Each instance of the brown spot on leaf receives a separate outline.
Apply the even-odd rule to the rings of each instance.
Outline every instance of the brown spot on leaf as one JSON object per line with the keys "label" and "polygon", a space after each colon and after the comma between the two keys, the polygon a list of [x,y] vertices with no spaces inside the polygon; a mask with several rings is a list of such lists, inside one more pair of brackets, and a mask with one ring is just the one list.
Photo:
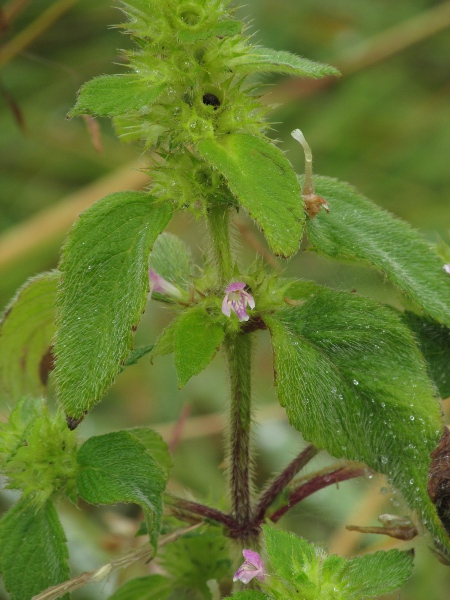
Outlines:
{"label": "brown spot on leaf", "polygon": [[88,413],[88,411],[85,411],[83,415],[79,418],[73,417],[66,415],[66,421],[69,429],[73,431],[77,428],[79,424],[83,421],[85,417]]}
{"label": "brown spot on leaf", "polygon": [[329,206],[326,200],[322,197],[315,194],[308,194],[302,196],[305,203],[305,210],[310,218],[313,220],[323,207],[329,213]]}

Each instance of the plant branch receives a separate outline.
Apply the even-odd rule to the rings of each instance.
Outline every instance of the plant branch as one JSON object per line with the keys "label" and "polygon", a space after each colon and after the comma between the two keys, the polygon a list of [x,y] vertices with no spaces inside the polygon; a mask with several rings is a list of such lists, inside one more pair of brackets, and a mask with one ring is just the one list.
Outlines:
{"label": "plant branch", "polygon": [[[37,595],[33,596],[32,600],[55,600],[84,586],[89,583],[102,581],[114,571],[129,566],[135,562],[142,560],[149,562],[154,558],[155,552],[150,544],[146,543],[121,557],[115,559],[93,571],[85,572],[72,579],[57,585],[51,587]],[[200,527],[202,523],[198,523],[188,527],[177,530],[160,538],[158,545],[159,548]]]}
{"label": "plant branch", "polygon": [[332,471],[323,472],[307,481],[296,488],[289,493],[288,503],[275,511],[270,517],[271,521],[276,522],[294,506],[312,494],[330,485],[350,479],[362,476],[366,473],[366,467],[358,463],[350,463],[350,464],[342,466]]}
{"label": "plant branch", "polygon": [[254,512],[254,516],[252,520],[255,525],[259,525],[264,519],[265,514],[267,510],[277,497],[286,487],[302,468],[319,452],[314,446],[310,445],[299,454],[274,480],[267,489],[261,496]]}
{"label": "plant branch", "polygon": [[187,513],[192,516],[200,517],[204,519],[209,519],[222,524],[230,529],[235,527],[235,521],[233,517],[218,510],[196,502],[178,498],[170,497],[167,503],[175,513]]}
{"label": "plant branch", "polygon": [[230,488],[232,507],[232,515],[235,520],[236,530],[230,532],[233,538],[247,538],[251,515],[250,482],[250,439],[251,417],[251,336],[247,334],[235,334],[226,336],[225,345],[228,359],[231,389],[231,401],[229,427],[229,465]]}

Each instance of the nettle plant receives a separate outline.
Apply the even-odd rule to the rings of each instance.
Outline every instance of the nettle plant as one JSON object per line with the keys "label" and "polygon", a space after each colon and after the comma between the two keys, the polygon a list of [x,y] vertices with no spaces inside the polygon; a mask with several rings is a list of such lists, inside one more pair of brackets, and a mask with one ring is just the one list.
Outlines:
{"label": "nettle plant", "polygon": [[[9,420],[0,424],[0,456],[7,487],[21,491],[17,501],[0,520],[0,569],[13,600],[64,598],[73,590],[137,560],[158,560],[160,572],[128,581],[110,597],[115,600],[182,598],[213,600],[231,596],[239,600],[309,599],[319,600],[372,598],[400,587],[412,572],[413,552],[393,550],[347,559],[333,555],[274,525],[290,508],[320,488],[374,471],[386,475],[392,486],[401,491],[415,518],[427,528],[442,558],[450,556],[447,471],[448,442],[438,398],[450,396],[450,287],[449,262],[407,225],[367,200],[348,184],[312,174],[310,150],[299,130],[292,133],[305,148],[305,176],[298,176],[281,150],[268,136],[267,107],[260,99],[259,74],[278,73],[315,78],[339,74],[335,69],[290,54],[256,46],[225,0],[128,0],[121,5],[127,19],[122,29],[136,41],[136,49],[127,53],[128,73],[97,77],[83,86],[71,115],[111,117],[121,138],[142,141],[150,159],[151,185],[147,191],[124,191],[105,197],[82,214],[67,238],[58,270],[36,276],[25,284],[4,313],[0,333],[1,389],[11,409]],[[227,356],[231,394],[228,425],[229,505],[226,511],[164,492],[172,465],[167,446],[156,432],[144,426],[78,440],[76,428],[123,370],[145,355],[173,354],[180,388],[207,366],[220,348]],[[287,259],[297,253],[304,234],[311,249],[328,257],[369,264],[397,286],[409,309],[401,311],[364,297],[271,272],[261,257],[248,267],[238,254],[230,236],[233,219],[240,210],[251,216],[274,254]],[[67,543],[54,505],[65,500],[95,504],[136,503],[146,518],[140,532],[150,540],[129,555],[70,580]],[[252,342],[258,330],[269,330],[273,353],[276,393],[291,423],[309,445],[258,494],[252,489],[251,402]],[[186,243],[165,231],[175,211],[188,211],[206,223],[209,238],[202,265],[195,265]],[[147,305],[149,289],[153,300],[173,309],[173,319],[152,345],[133,349],[133,334]],[[418,533],[413,523],[386,516],[382,532],[409,540]],[[326,469],[294,479],[321,449],[340,460]],[[45,400],[46,379],[54,364],[59,408],[54,414]]]}

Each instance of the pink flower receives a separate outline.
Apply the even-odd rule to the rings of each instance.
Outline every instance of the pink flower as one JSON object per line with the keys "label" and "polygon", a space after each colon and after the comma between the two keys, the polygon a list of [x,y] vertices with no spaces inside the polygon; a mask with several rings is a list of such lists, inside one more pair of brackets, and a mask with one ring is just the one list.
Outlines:
{"label": "pink flower", "polygon": [[150,293],[154,292],[174,297],[175,298],[181,298],[182,295],[179,289],[174,286],[166,280],[154,270],[150,268],[149,271],[150,289]]}
{"label": "pink flower", "polygon": [[249,293],[244,290],[246,284],[242,282],[235,282],[226,287],[225,291],[226,293],[222,303],[222,313],[229,318],[232,310],[235,312],[238,317],[239,321],[248,321],[249,317],[246,311],[248,305],[252,310],[255,306],[255,302],[253,297]]}
{"label": "pink flower", "polygon": [[443,267],[444,271],[448,274],[450,274],[450,264],[444,264]]}
{"label": "pink flower", "polygon": [[235,582],[239,580],[245,584],[248,584],[254,577],[262,582],[265,578],[265,574],[264,565],[261,556],[255,551],[245,549],[242,551],[245,561],[239,568],[234,575],[233,580]]}

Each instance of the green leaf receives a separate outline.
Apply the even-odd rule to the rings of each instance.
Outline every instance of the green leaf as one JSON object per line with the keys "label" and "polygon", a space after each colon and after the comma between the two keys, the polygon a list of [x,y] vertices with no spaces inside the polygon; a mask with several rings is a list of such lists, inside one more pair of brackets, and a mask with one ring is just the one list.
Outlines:
{"label": "green leaf", "polygon": [[255,136],[244,134],[231,134],[222,137],[219,141],[209,139],[201,141],[197,146],[198,151],[210,165],[224,176],[232,192],[239,202],[262,229],[270,246],[275,254],[287,257],[297,252],[301,239],[305,218],[300,187],[291,165],[280,150],[272,144]]}
{"label": "green leaf", "polygon": [[157,339],[153,350],[150,355],[150,362],[153,363],[154,358],[159,355],[166,355],[174,352],[174,343],[176,329],[178,325],[178,318],[174,318],[169,324],[163,331]]}
{"label": "green leaf", "polygon": [[178,384],[180,388],[184,386],[192,376],[196,375],[207,367],[217,352],[224,338],[224,331],[221,325],[213,321],[203,306],[196,306],[183,312],[178,318],[174,338],[174,345],[175,363],[178,379]]}
{"label": "green leaf", "polygon": [[172,465],[172,460],[166,443],[159,433],[149,428],[143,427],[145,428],[134,428],[129,431],[133,436],[136,439],[144,446],[150,455],[164,472],[167,478]]}
{"label": "green leaf", "polygon": [[307,219],[307,232],[313,248],[323,254],[338,258],[366,261],[378,269],[429,315],[439,322],[450,325],[450,277],[444,272],[442,262],[435,252],[423,239],[420,235],[401,220],[397,219],[362,196],[350,185],[325,177],[314,177],[316,192],[329,203],[330,212],[321,211],[313,220]]}
{"label": "green leaf", "polygon": [[417,315],[407,310],[403,315],[403,320],[408,327],[413,331],[417,340],[421,351],[426,361],[430,377],[436,385],[441,398],[446,400],[450,395],[450,329],[442,325],[431,319]]}
{"label": "green leaf", "polygon": [[328,76],[340,76],[339,70],[331,66],[324,64],[312,61],[286,51],[278,51],[262,47],[254,46],[251,51],[233,60],[231,65],[240,73],[279,73],[316,79]]}
{"label": "green leaf", "polygon": [[55,345],[56,373],[60,401],[70,418],[79,419],[95,404],[113,381],[129,355],[133,341],[132,331],[136,328],[146,304],[149,289],[148,272],[148,255],[157,236],[166,226],[171,216],[171,208],[165,205],[158,205],[152,197],[142,192],[127,191],[113,194],[104,198],[83,213],[73,228],[64,247],[60,268],[62,276],[57,302],[57,319],[58,331]]}
{"label": "green leaf", "polygon": [[276,577],[269,577],[266,584],[275,597],[292,598],[301,596],[318,600],[331,598],[350,600],[361,600],[374,597],[397,589],[410,577],[413,565],[413,552],[394,550],[367,555],[350,560],[336,555],[326,556],[324,551],[294,534],[267,526],[263,526],[264,535],[271,566],[275,572]]}
{"label": "green leaf", "polygon": [[159,575],[153,575],[145,577],[138,577],[127,582],[116,591],[113,595],[109,597],[109,600],[147,600],[154,598],[160,600],[166,600],[169,596],[173,589],[173,584],[170,579]]}
{"label": "green leaf", "polygon": [[150,345],[142,346],[132,350],[129,355],[124,364],[124,367],[135,365],[142,357],[151,352],[155,348],[154,344],[148,344]]}
{"label": "green leaf", "polygon": [[267,526],[262,526],[264,533],[267,551],[269,555],[271,565],[277,575],[291,582],[296,575],[313,562],[317,560],[317,552],[315,547],[304,539],[292,533]]}
{"label": "green leaf", "polygon": [[402,492],[412,508],[417,509],[433,534],[447,549],[450,543],[441,526],[427,492],[427,481],[431,453],[438,443],[442,428],[440,407],[434,396],[434,390],[427,376],[424,363],[411,334],[394,311],[353,294],[341,293],[316,286],[314,295],[310,282],[303,287],[299,282],[290,297],[300,303],[264,318],[271,332],[274,355],[277,391],[280,402],[286,409],[291,424],[299,430],[308,441],[338,457],[365,462],[371,468],[386,475]]}
{"label": "green leaf", "polygon": [[412,574],[414,553],[410,551],[401,551],[395,549],[387,551],[380,551],[373,554],[369,554],[349,560],[346,572],[349,580],[349,588],[358,593],[358,598],[373,597],[388,593],[395,590],[404,584]]}
{"label": "green leaf", "polygon": [[[165,571],[173,578],[173,586],[178,587],[184,591],[189,590],[199,590],[202,598],[211,598],[207,582],[214,579],[218,581],[229,578],[232,570],[229,541],[218,528],[209,528],[209,529],[188,534],[165,546],[160,555],[160,562]],[[175,595],[177,599],[181,595]],[[198,597],[197,593],[194,597]]]}
{"label": "green leaf", "polygon": [[[0,521],[0,571],[2,572],[6,588],[10,592],[12,600],[28,600],[48,587],[61,583],[69,578],[68,554],[64,532],[52,503],[48,501],[38,510],[35,505],[23,500],[21,500],[7,512]],[[63,599],[68,600],[68,595],[64,595]]]}
{"label": "green leaf", "polygon": [[190,251],[186,244],[175,235],[168,233],[164,233],[159,236],[154,245],[149,260],[149,266],[167,281],[172,284],[183,289],[187,290],[191,282],[194,265]]}
{"label": "green leaf", "polygon": [[14,408],[7,423],[0,423],[0,463],[3,474],[8,478],[8,488],[22,490],[24,496],[32,497],[35,508],[44,503],[53,495],[65,496],[76,502],[77,443],[74,433],[68,429],[64,416],[60,412],[55,416],[49,414],[48,408],[43,400],[32,400],[28,398],[21,398]]}
{"label": "green leaf", "polygon": [[59,273],[54,271],[39,275],[29,280],[19,291],[5,311],[0,322],[0,387],[1,395],[14,402],[24,395],[38,397],[42,395],[47,381],[49,371],[52,367],[51,346],[55,330],[54,323],[55,310],[54,305],[59,277]]}
{"label": "green leaf", "polygon": [[86,501],[92,504],[109,504],[133,502],[141,506],[145,512],[151,543],[156,550],[162,512],[162,494],[165,488],[167,478],[165,473],[143,444],[139,432],[135,435],[133,430],[115,432],[90,438],[80,448],[77,456],[79,467],[77,482],[79,494]]}
{"label": "green leaf", "polygon": [[96,77],[81,87],[75,107],[68,113],[69,117],[86,114],[103,117],[118,116],[132,112],[145,113],[149,106],[154,103],[166,87],[166,83],[155,83],[133,75],[107,75]]}

